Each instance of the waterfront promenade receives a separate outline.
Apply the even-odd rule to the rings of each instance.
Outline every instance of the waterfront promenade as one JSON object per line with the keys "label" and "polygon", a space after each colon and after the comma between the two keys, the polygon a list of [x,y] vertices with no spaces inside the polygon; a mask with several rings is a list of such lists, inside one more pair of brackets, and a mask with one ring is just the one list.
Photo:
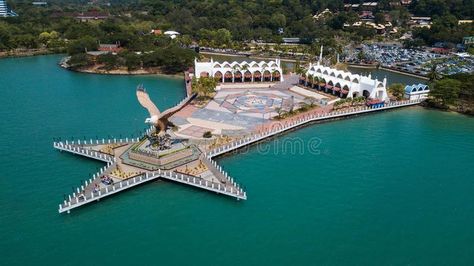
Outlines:
{"label": "waterfront promenade", "polygon": [[[132,177],[104,186],[98,186],[101,182],[101,178],[105,177],[116,165],[121,163],[117,158],[111,155],[98,152],[90,148],[103,144],[110,144],[129,145],[139,141],[139,139],[104,140],[68,142],[54,142],[53,147],[59,150],[64,151],[102,161],[107,162],[107,166],[104,167],[83,185],[65,199],[63,203],[59,204],[59,212],[69,212],[73,209],[101,199],[152,180],[163,179],[172,181],[188,185],[239,199],[247,199],[246,193],[213,159],[213,158],[241,148],[313,122],[329,120],[404,107],[420,104],[421,100],[413,100],[388,103],[381,107],[374,108],[370,107],[357,107],[347,110],[334,111],[329,113],[311,113],[303,114],[294,119],[289,119],[273,123],[270,127],[255,134],[247,136],[225,145],[212,149],[206,151],[201,158],[204,164],[210,169],[212,174],[219,182],[214,182],[197,176],[193,176],[173,171],[164,171],[160,169],[157,171],[143,171]],[[151,132],[150,128],[147,132],[147,135]]]}
{"label": "waterfront promenade", "polygon": [[272,125],[264,129],[260,132],[211,150],[207,152],[207,156],[210,158],[218,156],[246,146],[263,140],[293,129],[303,126],[309,123],[320,121],[335,119],[380,111],[403,107],[416,105],[422,102],[422,100],[411,100],[409,101],[403,101],[390,103],[386,104],[382,107],[378,107],[374,108],[370,107],[358,107],[347,110],[334,111],[329,113],[312,113],[304,114],[295,119],[288,119],[284,121],[278,121],[270,124]]}

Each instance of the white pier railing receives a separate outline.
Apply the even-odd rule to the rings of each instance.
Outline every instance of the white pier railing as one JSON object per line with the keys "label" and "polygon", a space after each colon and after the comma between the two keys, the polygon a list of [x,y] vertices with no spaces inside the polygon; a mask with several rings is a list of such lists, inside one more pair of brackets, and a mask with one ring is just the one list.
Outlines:
{"label": "white pier railing", "polygon": [[89,147],[98,145],[102,145],[115,144],[122,145],[134,143],[139,142],[140,138],[129,138],[119,139],[115,138],[111,139],[93,140],[79,140],[75,141],[53,142],[53,147],[59,150],[66,151],[71,153],[80,155],[94,159],[106,162],[112,161],[114,156],[87,148]]}
{"label": "white pier railing", "polygon": [[223,170],[221,166],[217,164],[217,162],[208,157],[204,156],[203,155],[202,159],[204,162],[210,165],[217,171],[216,176],[218,178],[220,177],[225,180],[225,183],[229,183],[232,187],[240,191],[241,193],[246,195],[245,193],[238,183],[237,184],[233,178],[229,176],[227,172]]}
{"label": "white pier railing", "polygon": [[[101,139],[102,140],[98,139],[92,140],[94,139],[84,140],[80,140],[80,139],[71,141],[65,140],[66,141],[54,142],[57,143],[63,143],[63,145],[88,146],[102,145],[113,144],[128,144],[135,143],[140,141],[140,138],[130,138],[125,138]],[[147,132],[152,129],[152,128],[148,129],[147,128]]]}
{"label": "white pier railing", "polygon": [[218,193],[237,198],[238,199],[246,199],[246,193],[241,188],[237,188],[232,186],[226,186],[220,183],[210,181],[197,177],[184,174],[167,171],[159,171],[149,174],[153,176],[159,177],[173,181],[182,183]]}
{"label": "white pier railing", "polygon": [[114,160],[114,157],[108,154],[81,147],[82,146],[74,146],[62,143],[63,142],[53,142],[53,147],[59,150],[66,151],[75,154],[83,156],[102,161],[106,162],[110,162]]}
{"label": "white pier railing", "polygon": [[[77,188],[77,193],[75,192],[71,195],[61,204],[59,204],[59,213],[68,212],[73,209],[111,195],[144,183],[161,178],[197,187],[210,191],[240,199],[246,199],[246,193],[241,189],[236,189],[232,187],[228,187],[216,182],[207,181],[201,178],[173,172],[159,170],[154,172],[148,172],[101,188],[96,191],[85,192],[85,187]],[[113,167],[113,163],[109,162],[108,166],[101,169],[96,178],[100,178],[107,170]],[[94,179],[90,179],[89,184],[94,181]],[[89,183],[86,180],[86,185]]]}
{"label": "white pier railing", "polygon": [[324,120],[366,113],[395,108],[419,104],[423,100],[410,100],[408,101],[392,102],[384,105],[383,107],[357,107],[350,110],[333,111],[333,112],[325,114],[308,114],[296,120],[283,122],[279,124],[275,124],[275,128],[261,133],[252,135],[211,150],[206,153],[206,157],[209,159],[243,147],[281,133],[311,122]]}

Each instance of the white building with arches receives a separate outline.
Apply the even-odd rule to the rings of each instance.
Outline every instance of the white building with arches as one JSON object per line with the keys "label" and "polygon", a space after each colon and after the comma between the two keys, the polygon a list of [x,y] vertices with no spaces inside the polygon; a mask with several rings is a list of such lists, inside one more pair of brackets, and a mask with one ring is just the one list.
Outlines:
{"label": "white building with arches", "polygon": [[250,82],[279,82],[283,81],[283,73],[280,60],[278,58],[274,61],[263,61],[255,62],[257,61],[245,62],[247,61],[239,62],[226,62],[228,61],[220,62],[216,62],[212,59],[208,62],[199,62],[195,59],[194,69],[196,78],[205,77],[214,77],[218,82],[225,83]]}
{"label": "white building with arches", "polygon": [[430,90],[427,84],[419,84],[407,85],[405,88],[405,98],[409,99],[410,100],[424,99],[428,98]]}
{"label": "white building with arches", "polygon": [[305,76],[301,79],[305,84],[317,89],[326,91],[342,98],[353,98],[361,96],[365,96],[367,98],[383,100],[388,100],[388,95],[386,90],[387,82],[385,77],[381,82],[377,79],[372,79],[371,75],[365,76],[335,69],[320,65],[319,62],[315,64],[310,64]]}

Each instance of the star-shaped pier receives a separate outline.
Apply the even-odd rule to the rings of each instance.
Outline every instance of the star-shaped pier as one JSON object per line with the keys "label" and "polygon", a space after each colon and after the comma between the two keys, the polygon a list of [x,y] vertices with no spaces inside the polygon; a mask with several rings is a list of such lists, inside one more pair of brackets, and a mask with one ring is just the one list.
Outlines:
{"label": "star-shaped pier", "polygon": [[[73,209],[144,183],[158,179],[168,180],[192,186],[239,199],[247,199],[246,193],[211,157],[216,153],[206,154],[198,147],[193,145],[177,147],[177,150],[168,151],[171,154],[143,154],[142,148],[148,143],[147,135],[154,133],[151,127],[142,138],[75,141],[54,142],[53,147],[59,150],[94,159],[106,163],[93,177],[87,180],[70,195],[59,206],[59,212],[69,212]],[[158,157],[168,159],[162,161],[160,166],[148,158],[153,159]],[[138,155],[148,156],[142,160]],[[182,141],[177,143],[182,146]]]}

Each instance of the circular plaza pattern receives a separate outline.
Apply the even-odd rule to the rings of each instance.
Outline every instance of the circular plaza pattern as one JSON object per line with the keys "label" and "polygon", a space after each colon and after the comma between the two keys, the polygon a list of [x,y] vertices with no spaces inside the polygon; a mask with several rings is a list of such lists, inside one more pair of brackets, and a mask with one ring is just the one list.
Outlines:
{"label": "circular plaza pattern", "polygon": [[246,93],[238,93],[229,95],[225,98],[223,106],[231,111],[258,112],[258,113],[265,112],[270,112],[275,111],[276,108],[281,108],[283,102],[283,98],[270,93],[244,92]]}

